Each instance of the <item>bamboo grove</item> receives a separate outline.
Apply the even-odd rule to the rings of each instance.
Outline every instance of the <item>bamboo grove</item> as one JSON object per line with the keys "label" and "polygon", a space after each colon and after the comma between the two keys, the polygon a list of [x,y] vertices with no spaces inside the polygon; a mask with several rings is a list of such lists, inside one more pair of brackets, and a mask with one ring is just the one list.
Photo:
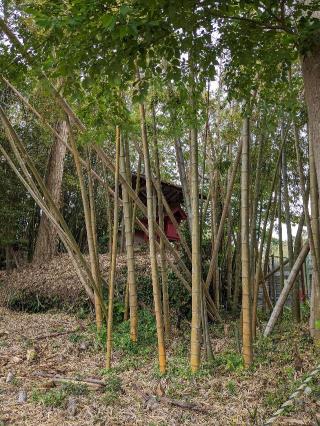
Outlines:
{"label": "bamboo grove", "polygon": [[[237,319],[240,331],[244,366],[249,367],[254,361],[254,342],[260,334],[269,335],[281,318],[289,294],[292,321],[301,321],[301,295],[305,296],[305,278],[303,270],[309,251],[312,262],[312,288],[310,298],[310,333],[316,344],[320,335],[320,240],[319,223],[320,143],[319,66],[319,24],[317,2],[254,2],[237,7],[236,2],[178,2],[174,7],[168,2],[156,2],[148,7],[142,2],[86,2],[70,0],[64,13],[59,2],[34,2],[33,8],[23,3],[20,9],[10,1],[0,22],[3,56],[10,66],[1,70],[1,163],[9,166],[41,212],[53,234],[53,248],[61,241],[61,250],[68,253],[76,273],[94,308],[97,332],[106,329],[106,369],[112,368],[112,340],[117,278],[117,256],[123,241],[127,264],[127,285],[123,296],[124,320],[130,322],[130,339],[139,345],[139,302],[135,261],[134,233],[137,228],[146,234],[150,260],[153,303],[149,308],[155,313],[159,370],[165,373],[175,314],[170,299],[171,287],[177,283],[189,294],[190,324],[190,369],[197,373],[204,359],[211,360],[214,356],[210,341],[211,330],[229,316]],[[54,142],[50,150],[60,168],[58,188],[63,180],[63,163],[67,157],[77,187],[85,229],[85,244],[74,234],[70,219],[65,219],[59,197],[35,157],[25,137],[30,122],[40,145],[42,136]],[[161,180],[173,181],[181,185],[187,219],[184,227],[179,225],[162,190]],[[179,236],[179,244],[170,242],[164,228],[164,215],[169,217]],[[103,280],[98,256],[103,250],[110,253],[108,280]],[[47,242],[40,239],[40,228],[34,259],[39,260]],[[280,271],[280,296],[274,295],[273,277]],[[142,176],[145,180],[146,204],[138,197]],[[274,246],[279,254],[279,264],[272,269],[270,263]],[[99,240],[102,228],[108,239],[104,246]],[[302,17],[297,29],[292,23],[292,17]],[[278,43],[274,53],[270,51],[270,42]],[[290,270],[286,280],[284,273],[286,265]],[[261,322],[261,311],[269,320]],[[285,245],[282,234],[284,228],[287,236]],[[104,203],[97,203],[98,194]]]}

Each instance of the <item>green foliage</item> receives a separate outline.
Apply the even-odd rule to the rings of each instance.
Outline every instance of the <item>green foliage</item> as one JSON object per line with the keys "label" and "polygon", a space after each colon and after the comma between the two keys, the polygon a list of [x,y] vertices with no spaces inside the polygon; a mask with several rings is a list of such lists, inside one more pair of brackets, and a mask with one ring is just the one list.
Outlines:
{"label": "green foliage", "polygon": [[[132,342],[130,338],[130,321],[123,321],[117,324],[115,324],[113,334],[113,349],[121,354],[121,360],[120,364],[116,366],[116,369],[121,370],[134,367],[139,359],[144,359],[153,353],[156,342],[156,326],[154,316],[147,310],[139,310],[138,337],[138,342]],[[100,348],[104,348],[106,343],[106,330],[104,326],[100,335],[96,334]]]}
{"label": "green foliage", "polygon": [[244,368],[242,356],[239,353],[235,352],[227,351],[229,352],[219,353],[221,354],[216,354],[212,362],[212,368],[219,367],[223,367],[226,371],[235,372],[239,372],[243,370]]}
{"label": "green foliage", "polygon": [[87,395],[88,391],[88,387],[84,384],[66,383],[63,383],[61,387],[47,390],[34,389],[31,396],[31,400],[36,403],[43,405],[47,407],[59,408],[64,406],[67,398],[72,395],[77,396],[83,395]]}
{"label": "green foliage", "polygon": [[82,315],[88,315],[90,309],[86,300],[76,300],[74,305],[69,301],[65,300],[59,296],[53,297],[49,295],[47,296],[42,293],[38,294],[37,289],[27,289],[19,291],[15,291],[7,295],[5,299],[5,304],[9,309],[17,311],[23,311],[33,313],[45,312],[52,309],[64,309],[69,312],[73,312],[78,313],[80,308]]}
{"label": "green foliage", "polygon": [[78,343],[82,341],[83,339],[83,335],[79,333],[73,333],[69,335],[68,340],[73,343]]}
{"label": "green foliage", "polygon": [[48,297],[40,297],[32,292],[26,291],[21,291],[11,295],[7,301],[7,305],[9,309],[34,313],[44,312],[51,309],[56,308],[61,308],[61,301]]}
{"label": "green foliage", "polygon": [[232,380],[231,380],[227,382],[226,387],[228,391],[231,395],[236,395],[237,393],[237,387],[236,383]]}
{"label": "green foliage", "polygon": [[106,386],[104,391],[103,400],[106,405],[110,405],[117,401],[122,390],[121,384],[121,380],[116,374],[114,371],[106,370],[102,370],[102,374],[106,377]]}
{"label": "green foliage", "polygon": [[[273,410],[278,409],[298,387],[300,382],[292,379],[282,378],[279,379],[275,378],[276,383],[275,385],[276,391],[273,390],[266,393],[263,402],[263,404],[267,407]],[[286,407],[285,413],[288,413],[294,409],[294,405]]]}

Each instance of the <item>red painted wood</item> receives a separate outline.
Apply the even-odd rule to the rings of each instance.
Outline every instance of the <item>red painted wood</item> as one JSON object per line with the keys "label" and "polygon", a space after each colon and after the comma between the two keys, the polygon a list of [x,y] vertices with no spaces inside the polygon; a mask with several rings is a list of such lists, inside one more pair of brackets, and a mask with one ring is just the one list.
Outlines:
{"label": "red painted wood", "polygon": [[[164,215],[164,231],[169,241],[179,241],[180,239],[175,227],[171,221],[168,215]],[[187,216],[180,206],[179,206],[172,208],[172,214],[173,212],[175,218],[179,225],[182,221],[187,220]],[[142,233],[145,241],[148,241],[148,236],[140,230],[136,230],[135,234],[140,237]],[[147,218],[142,218],[141,221],[148,229],[148,223]]]}

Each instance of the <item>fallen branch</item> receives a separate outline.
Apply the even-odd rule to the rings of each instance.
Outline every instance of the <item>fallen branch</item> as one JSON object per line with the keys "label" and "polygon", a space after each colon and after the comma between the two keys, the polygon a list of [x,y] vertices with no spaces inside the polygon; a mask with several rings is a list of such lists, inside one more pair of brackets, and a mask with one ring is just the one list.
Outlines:
{"label": "fallen branch", "polygon": [[309,242],[307,241],[302,248],[300,253],[295,262],[287,279],[271,315],[264,332],[264,336],[268,336],[272,331],[279,316],[286,300],[291,289],[294,283],[300,269],[308,254],[310,249]]}
{"label": "fallen branch", "polygon": [[152,399],[158,402],[162,402],[165,403],[185,409],[186,409],[198,412],[204,414],[209,414],[209,411],[206,409],[197,405],[197,404],[184,401],[167,397],[165,396],[155,395],[150,393],[146,393],[142,391],[136,386],[134,386],[134,388],[140,395],[145,401]]}
{"label": "fallen branch", "polygon": [[53,333],[40,336],[37,336],[30,339],[33,340],[41,340],[49,338],[53,338],[58,337],[64,335],[75,333],[79,331],[83,331],[84,329],[85,328],[81,327],[76,329],[66,331]]}
{"label": "fallen branch", "polygon": [[168,397],[163,397],[157,397],[157,399],[161,402],[167,403],[172,405],[177,406],[181,408],[187,409],[198,412],[204,414],[209,414],[208,410],[195,404],[196,403],[188,403],[188,402],[170,398]]}
{"label": "fallen branch", "polygon": [[34,376],[43,378],[47,378],[51,379],[54,383],[66,383],[64,382],[73,383],[83,383],[94,388],[101,388],[106,386],[105,382],[99,379],[90,378],[84,379],[74,378],[61,376],[43,372],[37,372],[33,374]]}

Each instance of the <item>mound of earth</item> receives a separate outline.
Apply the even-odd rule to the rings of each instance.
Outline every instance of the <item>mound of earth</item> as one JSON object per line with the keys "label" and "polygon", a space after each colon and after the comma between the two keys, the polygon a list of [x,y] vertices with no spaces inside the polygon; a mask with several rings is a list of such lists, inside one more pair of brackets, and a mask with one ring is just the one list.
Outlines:
{"label": "mound of earth", "polygon": [[[90,305],[89,300],[83,287],[67,254],[62,254],[57,256],[49,262],[38,265],[30,264],[21,269],[17,269],[7,273],[2,272],[0,278],[0,306],[8,307],[12,309],[32,311],[33,312],[46,310],[50,308],[64,308],[71,309],[88,308]],[[148,254],[142,252],[136,254],[135,258],[138,287],[144,287],[145,283],[150,281],[150,263]],[[126,254],[117,255],[116,296],[121,297],[123,296],[127,275]],[[110,267],[110,258],[109,254],[104,254],[100,256],[100,266],[103,277],[107,283]]]}

